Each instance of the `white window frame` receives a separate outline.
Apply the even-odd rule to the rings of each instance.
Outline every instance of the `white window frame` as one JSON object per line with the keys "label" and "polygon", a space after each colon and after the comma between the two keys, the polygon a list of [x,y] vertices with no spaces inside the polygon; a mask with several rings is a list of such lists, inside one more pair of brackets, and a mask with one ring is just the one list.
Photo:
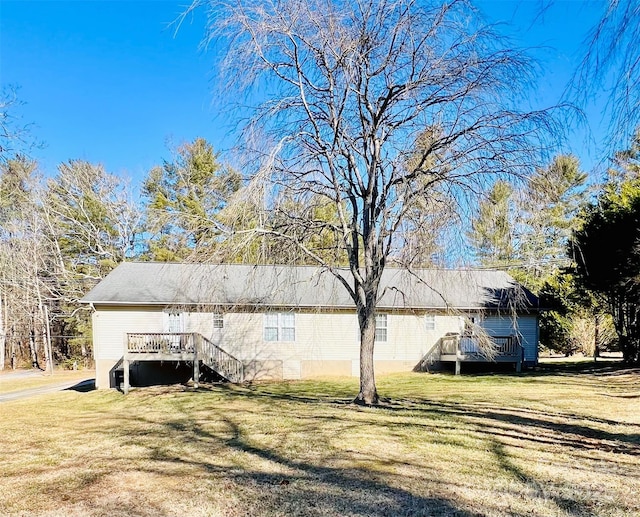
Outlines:
{"label": "white window frame", "polygon": [[296,327],[295,320],[295,312],[268,312],[264,314],[263,321],[263,337],[265,342],[295,342]]}
{"label": "white window frame", "polygon": [[389,322],[388,314],[384,313],[375,315],[375,342],[383,343],[388,341],[388,320]]}
{"label": "white window frame", "polygon": [[220,312],[214,312],[212,315],[212,324],[214,329],[220,329],[224,328],[224,313]]}
{"label": "white window frame", "polygon": [[164,331],[167,333],[173,333],[173,334],[185,332],[185,313],[181,311],[177,310],[164,310]]}
{"label": "white window frame", "polygon": [[425,317],[425,329],[428,331],[432,331],[436,330],[436,318],[435,314],[426,314]]}

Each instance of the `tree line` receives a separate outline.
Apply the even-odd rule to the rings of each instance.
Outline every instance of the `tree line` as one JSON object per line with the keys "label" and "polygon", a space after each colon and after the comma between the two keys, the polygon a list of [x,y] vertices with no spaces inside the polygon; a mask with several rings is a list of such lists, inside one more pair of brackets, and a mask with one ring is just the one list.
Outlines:
{"label": "tree line", "polygon": [[578,351],[592,356],[605,349],[620,349],[626,362],[638,364],[640,347],[640,278],[640,130],[636,130],[628,149],[615,152],[603,182],[587,183],[588,175],[581,170],[577,157],[570,155],[558,155],[547,167],[539,167],[526,181],[516,185],[502,181],[496,182],[479,204],[477,214],[472,221],[468,236],[478,265],[508,270],[518,281],[538,295],[542,306],[540,339],[543,347],[570,355]]}
{"label": "tree line", "polygon": [[[94,164],[76,160],[60,165],[54,178],[40,178],[36,164],[19,154],[2,160],[0,258],[3,345],[13,360],[39,365],[38,345],[51,336],[55,359],[86,358],[89,312],[76,304],[83,293],[122,260],[191,260],[221,262],[317,264],[336,275],[354,302],[360,329],[360,403],[375,404],[378,400],[373,369],[375,314],[381,275],[389,263],[409,267],[453,264],[453,257],[472,256],[477,266],[506,268],[553,309],[543,337],[550,346],[571,341],[582,316],[594,322],[596,335],[604,336],[600,315],[607,313],[628,362],[638,361],[638,334],[635,260],[637,231],[634,169],[637,165],[637,139],[628,151],[617,153],[611,175],[604,185],[587,187],[586,176],[573,156],[558,156],[545,166],[540,158],[562,132],[559,115],[564,105],[533,111],[523,97],[533,79],[533,65],[525,50],[516,49],[479,15],[472,2],[463,0],[449,3],[384,0],[325,2],[314,0],[244,0],[235,4],[196,1],[190,9],[208,9],[205,41],[217,44],[215,67],[222,95],[243,102],[243,164],[238,171],[222,162],[210,143],[200,139],[183,145],[172,158],[151,170],[138,190]],[[613,32],[624,34],[637,13],[618,10],[611,1]],[[611,238],[600,255],[588,253],[599,241],[593,235]],[[462,253],[447,252],[456,238],[465,242]],[[593,274],[606,266],[611,276],[597,283]],[[638,60],[624,61],[635,72]],[[348,268],[346,279],[336,268]],[[591,319],[579,311],[595,311]]]}
{"label": "tree line", "polygon": [[[286,244],[293,235],[278,237],[277,231],[295,215],[309,222],[335,223],[337,216],[331,206],[316,198],[306,207],[289,200],[275,210],[266,210],[259,199],[237,199],[245,182],[240,173],[222,162],[210,143],[200,138],[179,147],[173,158],[150,170],[139,187],[106,171],[102,166],[75,159],[59,165],[56,176],[47,179],[40,174],[36,162],[19,153],[0,163],[0,327],[5,366],[29,365],[45,368],[46,362],[87,364],[91,353],[90,312],[77,301],[121,261],[130,260],[313,264],[309,256]],[[575,155],[559,155],[523,182],[496,181],[478,204],[466,232],[466,256],[474,266],[504,269],[540,297],[543,307],[541,342],[544,347],[566,353],[620,347],[628,361],[637,361],[638,306],[640,258],[637,246],[640,211],[640,130],[628,149],[615,154],[603,184],[590,184]],[[449,265],[442,260],[445,236],[457,222],[449,209],[424,205],[415,208],[417,223],[389,260],[397,265],[413,264],[424,267]],[[339,238],[324,228],[295,236],[311,253],[321,255],[329,263],[345,266]],[[258,235],[256,228],[273,228],[274,234]],[[53,357],[48,359],[45,344],[51,341]]]}

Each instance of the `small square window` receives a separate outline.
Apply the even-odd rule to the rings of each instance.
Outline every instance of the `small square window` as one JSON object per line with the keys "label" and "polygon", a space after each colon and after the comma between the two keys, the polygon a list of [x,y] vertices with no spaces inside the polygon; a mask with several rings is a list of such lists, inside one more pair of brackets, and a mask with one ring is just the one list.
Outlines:
{"label": "small square window", "polygon": [[224,327],[224,318],[222,313],[214,313],[213,316],[213,328],[216,329],[220,329]]}

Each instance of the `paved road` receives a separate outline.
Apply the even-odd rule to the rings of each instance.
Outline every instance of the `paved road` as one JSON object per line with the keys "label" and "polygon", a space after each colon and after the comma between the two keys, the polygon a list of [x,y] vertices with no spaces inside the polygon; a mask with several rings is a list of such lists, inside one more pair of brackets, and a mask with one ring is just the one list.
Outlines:
{"label": "paved road", "polygon": [[95,389],[95,378],[88,378],[81,380],[69,381],[62,383],[51,384],[49,385],[36,388],[27,389],[1,394],[0,395],[0,403],[28,398],[39,395],[52,393],[65,390],[88,391]]}
{"label": "paved road", "polygon": [[4,379],[17,379],[33,377],[43,376],[44,372],[39,370],[33,369],[27,370],[7,370],[0,372],[0,382]]}

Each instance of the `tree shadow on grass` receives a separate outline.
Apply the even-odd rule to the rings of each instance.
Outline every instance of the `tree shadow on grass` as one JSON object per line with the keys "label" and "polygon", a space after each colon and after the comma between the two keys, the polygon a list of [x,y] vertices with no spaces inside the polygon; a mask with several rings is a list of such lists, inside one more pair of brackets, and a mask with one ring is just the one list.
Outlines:
{"label": "tree shadow on grass", "polygon": [[[627,433],[611,432],[577,422],[585,420],[584,416],[569,413],[555,414],[518,408],[501,408],[494,406],[467,404],[452,402],[436,402],[424,400],[399,399],[385,402],[368,410],[391,412],[413,412],[444,417],[452,416],[479,419],[488,423],[502,423],[528,430],[531,435],[526,438],[551,444],[568,446],[580,449],[603,448],[609,452],[640,455],[640,433]],[[287,393],[280,390],[276,392],[263,388],[241,391],[233,388],[231,395],[276,402],[303,403],[302,404],[344,406],[350,404],[352,400],[327,396],[302,396],[295,393]],[[616,427],[620,422],[614,420],[598,418],[588,418],[591,423]],[[533,436],[531,430],[551,431],[555,436],[553,440],[546,440],[546,437]]]}
{"label": "tree shadow on grass", "polygon": [[542,484],[534,477],[528,474],[513,461],[502,443],[497,440],[491,440],[491,450],[501,468],[512,476],[517,482],[525,484],[531,492],[532,496],[540,500],[549,500],[553,502],[555,506],[571,515],[580,516],[591,515],[590,509],[586,506],[573,494],[573,497],[566,497],[558,490]]}
{"label": "tree shadow on grass", "polygon": [[[156,446],[158,430],[148,435],[141,429],[138,435],[130,430],[126,431],[128,438],[133,439],[138,446],[147,444],[150,457],[158,462],[155,473],[167,473],[173,469],[162,468],[167,463],[195,468],[229,486],[230,482],[237,486],[234,496],[240,506],[242,515],[357,516],[383,517],[436,516],[471,517],[483,515],[456,507],[455,502],[439,497],[425,497],[386,482],[381,474],[357,466],[342,468],[304,459],[296,459],[295,453],[281,453],[274,449],[259,445],[243,432],[243,426],[221,412],[210,416],[224,428],[212,433],[192,418],[155,423],[163,439],[187,441],[198,453],[177,454],[166,449],[164,440]],[[225,461],[234,458],[237,464],[229,466],[218,460],[215,453],[224,449]],[[139,420],[131,425],[139,428]]]}
{"label": "tree shadow on grass", "polygon": [[608,376],[615,376],[627,374],[636,374],[640,375],[640,368],[625,365],[622,361],[579,361],[577,362],[571,361],[566,362],[546,363],[542,362],[532,369],[523,374],[529,377],[557,375],[585,375]]}

